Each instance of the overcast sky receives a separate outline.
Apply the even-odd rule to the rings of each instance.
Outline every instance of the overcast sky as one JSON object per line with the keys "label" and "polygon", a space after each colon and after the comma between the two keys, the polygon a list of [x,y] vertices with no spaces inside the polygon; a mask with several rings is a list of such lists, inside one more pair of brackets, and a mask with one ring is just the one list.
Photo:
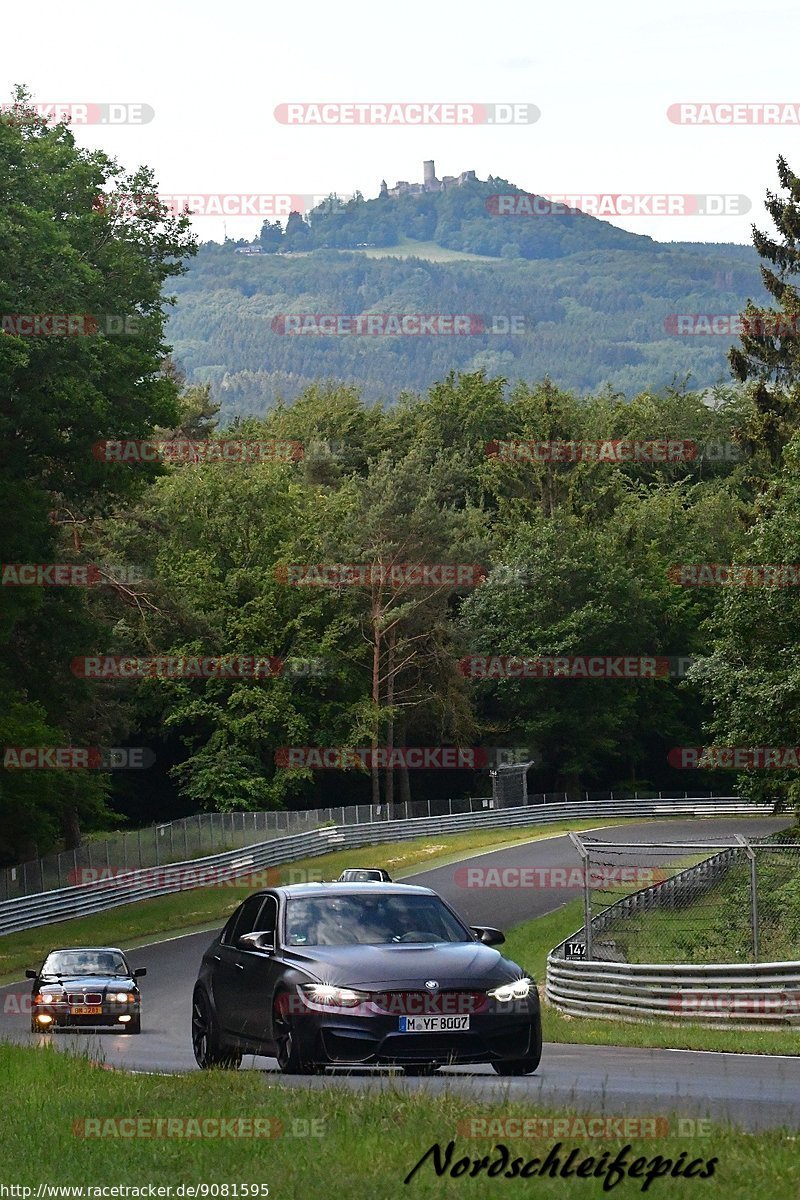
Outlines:
{"label": "overcast sky", "polygon": [[[751,221],[764,225],[764,191],[775,186],[775,160],[780,152],[800,171],[800,125],[687,125],[670,122],[666,109],[679,102],[775,102],[800,108],[796,61],[800,16],[794,0],[765,0],[757,6],[711,0],[652,5],[626,0],[621,3],[478,3],[474,0],[407,0],[402,4],[310,0],[292,7],[255,0],[141,0],[133,6],[86,0],[73,5],[40,0],[33,6],[4,5],[0,65],[6,103],[13,83],[25,83],[39,102],[137,103],[150,105],[156,115],[146,124],[76,126],[79,143],[102,148],[128,166],[151,165],[165,193],[362,193],[374,197],[381,178],[420,180],[423,159],[434,158],[439,176],[473,168],[481,179],[492,173],[539,194],[685,194],[747,196],[753,206],[747,215],[613,217],[613,223],[660,240],[749,241]],[[534,123],[512,125],[303,127],[276,122],[273,111],[280,103],[328,101],[529,103],[542,112]],[[255,236],[262,218],[227,219],[227,236]],[[222,218],[207,217],[194,223],[200,238],[223,239]]]}

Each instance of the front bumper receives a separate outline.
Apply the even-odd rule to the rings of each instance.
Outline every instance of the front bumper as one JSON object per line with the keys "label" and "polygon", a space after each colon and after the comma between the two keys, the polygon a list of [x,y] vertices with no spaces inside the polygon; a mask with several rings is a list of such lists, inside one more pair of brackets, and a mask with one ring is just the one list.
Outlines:
{"label": "front bumper", "polygon": [[[105,1002],[94,1007],[99,1007],[101,1012],[89,1014],[74,1013],[71,1006],[67,1004],[46,1004],[32,1005],[31,1012],[32,1025],[44,1032],[53,1028],[78,1027],[104,1027],[116,1025],[121,1026],[135,1024],[140,1019],[141,1007],[140,1002]],[[50,1021],[38,1021],[39,1015],[50,1016]],[[127,1021],[120,1020],[124,1016],[129,1017]]]}
{"label": "front bumper", "polygon": [[536,1054],[541,1040],[539,999],[534,995],[524,1002],[509,1004],[507,1013],[498,1005],[491,1011],[470,1015],[469,1029],[431,1032],[402,1032],[399,1015],[355,1012],[351,1014],[341,1008],[332,1013],[312,1010],[294,1022],[294,1030],[307,1060],[341,1065],[406,1064],[473,1064],[525,1059]]}

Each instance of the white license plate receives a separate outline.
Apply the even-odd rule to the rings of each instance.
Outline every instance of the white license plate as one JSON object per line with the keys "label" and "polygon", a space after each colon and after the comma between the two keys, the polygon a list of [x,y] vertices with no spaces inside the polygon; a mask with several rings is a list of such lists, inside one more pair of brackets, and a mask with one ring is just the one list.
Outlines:
{"label": "white license plate", "polygon": [[451,1032],[468,1030],[470,1026],[470,1018],[467,1014],[463,1016],[408,1016],[399,1018],[399,1031],[409,1033],[442,1032]]}

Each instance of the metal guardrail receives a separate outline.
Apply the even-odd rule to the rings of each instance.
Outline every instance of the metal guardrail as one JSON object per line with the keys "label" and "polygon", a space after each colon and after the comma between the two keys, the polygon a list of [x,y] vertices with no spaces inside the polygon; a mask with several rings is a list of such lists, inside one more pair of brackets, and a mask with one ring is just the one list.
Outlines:
{"label": "metal guardrail", "polygon": [[[691,1021],[714,1025],[800,1025],[800,961],[699,964],[629,963],[602,959],[568,960],[564,957],[566,943],[585,941],[585,926],[558,944],[547,957],[545,994],[548,1001],[570,1016],[641,1021],[651,1020]],[[645,911],[671,903],[676,890],[692,882],[700,894],[725,874],[735,860],[746,852],[745,846],[731,847],[665,880],[624,897],[591,921],[591,942],[621,914]]]}
{"label": "metal guardrail", "polygon": [[[99,869],[138,869],[162,866],[221,853],[276,838],[302,833],[326,825],[355,825],[372,822],[468,814],[490,808],[606,800],[663,800],[662,792],[556,792],[529,794],[521,786],[516,795],[508,794],[485,797],[438,797],[385,804],[366,804],[294,810],[208,812],[132,830],[117,830],[100,839],[89,838],[77,847],[0,868],[0,902],[20,897],[85,883]],[[708,793],[708,800],[729,799]]]}
{"label": "metal guardrail", "polygon": [[546,998],[568,1015],[596,1018],[621,1019],[628,1021],[662,1019],[673,1021],[691,1020],[717,1024],[732,1022],[739,1024],[800,1024],[800,962],[684,965],[565,961],[550,955],[547,964]]}
{"label": "metal guardrail", "polygon": [[771,806],[752,804],[738,798],[663,798],[656,800],[623,800],[542,804],[517,808],[489,809],[462,815],[384,821],[322,828],[259,843],[199,859],[193,859],[160,867],[114,873],[108,878],[0,902],[0,935],[87,915],[141,900],[208,885],[210,874],[216,883],[242,878],[254,872],[337,850],[491,827],[518,828],[565,820],[623,817],[715,816],[772,813]]}

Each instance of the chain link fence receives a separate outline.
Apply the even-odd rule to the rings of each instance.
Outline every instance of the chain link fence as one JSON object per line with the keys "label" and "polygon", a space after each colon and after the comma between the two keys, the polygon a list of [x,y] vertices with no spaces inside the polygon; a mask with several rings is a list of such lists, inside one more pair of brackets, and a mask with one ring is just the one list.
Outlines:
{"label": "chain link fence", "polygon": [[[492,772],[493,796],[446,798],[375,805],[369,804],[289,811],[206,813],[139,829],[113,833],[101,840],[89,840],[76,848],[0,869],[0,901],[89,882],[109,872],[148,867],[157,867],[239,848],[275,837],[284,837],[331,825],[351,825],[381,821],[465,815],[488,809],[598,800],[680,799],[654,792],[560,792],[528,794],[525,782],[526,764],[502,769],[500,786],[495,781],[500,772]],[[708,794],[709,800],[736,799]],[[692,794],[702,801],[702,794]]]}
{"label": "chain link fence", "polygon": [[295,811],[281,811],[206,813],[134,830],[116,832],[101,840],[88,840],[76,849],[53,854],[14,866],[0,869],[0,901],[90,882],[114,872],[147,867],[157,867],[236,849],[273,838],[290,836],[327,826],[363,824],[383,820],[466,814],[493,807],[492,798],[467,798],[392,804],[390,813],[386,805],[357,805]]}
{"label": "chain link fence", "polygon": [[624,963],[663,963],[686,964],[775,962],[800,959],[800,844],[782,833],[764,837],[639,844],[606,842],[573,834],[569,835],[581,857],[580,879],[584,903],[584,929],[565,945],[565,957]]}

